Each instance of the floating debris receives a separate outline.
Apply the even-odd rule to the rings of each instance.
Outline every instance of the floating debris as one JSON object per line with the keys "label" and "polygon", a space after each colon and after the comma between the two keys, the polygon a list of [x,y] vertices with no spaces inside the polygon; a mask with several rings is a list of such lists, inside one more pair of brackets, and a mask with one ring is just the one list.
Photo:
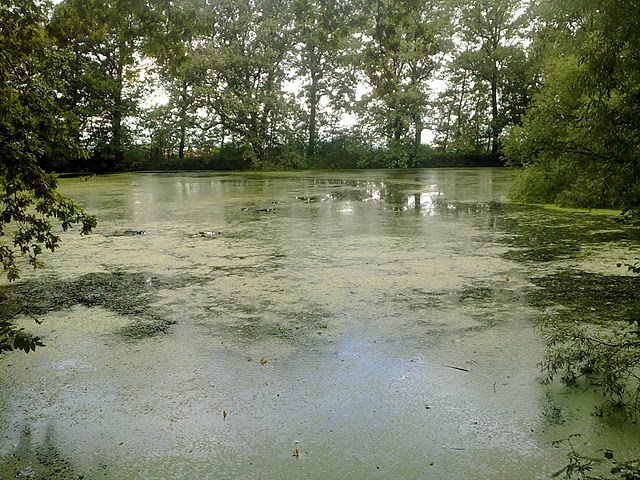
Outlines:
{"label": "floating debris", "polygon": [[124,236],[137,236],[146,235],[149,233],[145,230],[123,230],[125,231],[120,231],[114,232],[111,236],[117,237]]}
{"label": "floating debris", "polygon": [[220,232],[210,231],[201,231],[197,233],[189,235],[189,238],[217,238],[222,235],[221,234]]}

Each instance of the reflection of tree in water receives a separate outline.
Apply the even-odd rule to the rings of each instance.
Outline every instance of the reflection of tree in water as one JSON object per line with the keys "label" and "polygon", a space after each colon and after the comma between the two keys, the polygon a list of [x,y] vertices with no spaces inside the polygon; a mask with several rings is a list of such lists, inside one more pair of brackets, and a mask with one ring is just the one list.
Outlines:
{"label": "reflection of tree in water", "polygon": [[39,443],[34,442],[33,435],[30,426],[25,425],[22,430],[20,440],[14,451],[2,459],[2,467],[0,467],[0,477],[5,478],[11,478],[37,480],[79,480],[85,478],[84,475],[78,474],[70,461],[61,455],[55,445],[52,425],[50,423],[45,430],[43,440]]}

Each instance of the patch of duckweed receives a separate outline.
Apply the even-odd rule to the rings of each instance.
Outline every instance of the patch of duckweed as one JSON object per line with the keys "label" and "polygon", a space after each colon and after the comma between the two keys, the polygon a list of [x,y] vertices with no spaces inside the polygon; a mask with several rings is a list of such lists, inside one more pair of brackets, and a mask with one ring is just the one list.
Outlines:
{"label": "patch of duckweed", "polygon": [[119,272],[111,273],[92,273],[70,280],[61,280],[54,277],[40,277],[36,279],[5,286],[0,289],[0,293],[6,300],[7,308],[17,313],[32,315],[43,315],[49,312],[70,308],[75,305],[82,305],[90,308],[98,306],[122,315],[136,315],[143,314],[148,305],[147,294],[153,290],[151,283],[146,281],[145,276],[139,273]]}
{"label": "patch of duckweed", "polygon": [[480,284],[471,285],[465,286],[458,296],[459,302],[464,302],[469,300],[474,301],[480,301],[489,300],[493,295],[493,289],[486,285]]}
{"label": "patch of duckweed", "polygon": [[145,318],[139,319],[128,325],[120,329],[117,333],[125,337],[133,339],[140,339],[152,336],[161,333],[167,333],[170,326],[178,323],[175,321],[153,316],[152,318]]}
{"label": "patch of duckweed", "polygon": [[249,341],[258,340],[268,337],[272,337],[287,340],[292,340],[295,334],[295,329],[278,324],[271,323],[262,317],[247,317],[242,323],[233,325],[226,325],[226,330],[239,335],[244,339]]}
{"label": "patch of duckweed", "polygon": [[587,245],[598,245],[629,240],[640,241],[640,230],[621,227],[611,216],[591,215],[581,212],[558,210],[529,206],[507,205],[495,211],[495,217],[492,222],[496,229],[505,231],[507,235],[501,240],[513,248],[505,253],[504,257],[509,260],[531,262],[551,262],[562,259],[579,258]]}
{"label": "patch of duckweed", "polygon": [[442,305],[444,292],[433,292],[418,288],[413,288],[405,292],[401,292],[396,296],[395,301],[406,304],[409,309],[416,311],[437,308]]}
{"label": "patch of duckweed", "polygon": [[327,328],[327,319],[330,313],[317,306],[309,306],[309,308],[298,310],[285,310],[276,308],[270,301],[251,303],[223,301],[218,305],[206,307],[209,319],[204,319],[199,323],[218,333],[236,335],[246,341],[257,341],[269,338],[275,338],[288,341],[296,339],[305,334]]}
{"label": "patch of duckweed", "polygon": [[556,405],[551,395],[547,392],[542,408],[541,413],[543,418],[547,424],[553,426],[557,426],[565,424],[567,420],[567,412],[557,406]]}
{"label": "patch of duckweed", "polygon": [[543,308],[554,307],[562,307],[557,313],[563,317],[593,323],[604,323],[612,321],[640,322],[640,277],[630,276],[606,275],[581,271],[563,270],[554,274],[531,279],[538,288],[532,289],[529,293],[530,300],[535,305]]}
{"label": "patch of duckweed", "polygon": [[175,322],[161,318],[151,312],[151,304],[157,290],[162,287],[169,288],[176,288],[197,280],[185,277],[168,281],[134,272],[106,272],[88,274],[69,280],[63,280],[52,277],[39,277],[35,279],[4,286],[0,288],[1,318],[10,319],[18,315],[39,316],[80,305],[90,308],[100,307],[123,316],[135,317],[135,321],[130,325],[122,329],[119,333],[130,338],[141,338],[167,331]]}

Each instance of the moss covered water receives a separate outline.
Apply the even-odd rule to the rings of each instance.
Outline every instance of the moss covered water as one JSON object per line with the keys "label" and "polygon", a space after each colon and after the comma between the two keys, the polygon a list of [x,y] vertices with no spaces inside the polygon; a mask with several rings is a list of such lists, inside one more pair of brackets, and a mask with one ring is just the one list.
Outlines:
{"label": "moss covered water", "polygon": [[590,415],[599,398],[539,381],[544,346],[532,323],[550,309],[632,318],[637,310],[637,281],[615,265],[638,256],[639,235],[614,223],[609,215],[510,205],[504,199],[514,174],[507,170],[446,170],[331,172],[272,174],[138,174],[63,180],[61,189],[100,219],[96,233],[84,238],[65,233],[62,250],[45,258],[48,270],[26,274],[19,283],[0,287],[15,309],[37,315],[42,325],[25,316],[19,323],[42,337],[48,346],[28,355],[13,353],[0,358],[0,449],[3,478],[166,479],[281,478],[547,478],[564,464],[565,451],[550,442],[580,432],[579,446],[590,453],[605,445],[625,455],[640,456],[638,427]]}

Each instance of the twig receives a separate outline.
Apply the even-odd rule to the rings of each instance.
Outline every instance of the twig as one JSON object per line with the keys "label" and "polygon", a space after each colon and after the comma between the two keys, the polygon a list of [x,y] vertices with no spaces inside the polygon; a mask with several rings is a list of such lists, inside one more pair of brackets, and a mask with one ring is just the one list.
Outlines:
{"label": "twig", "polygon": [[465,368],[461,367],[459,367],[451,365],[445,365],[445,367],[454,369],[466,372],[469,372],[469,370]]}

